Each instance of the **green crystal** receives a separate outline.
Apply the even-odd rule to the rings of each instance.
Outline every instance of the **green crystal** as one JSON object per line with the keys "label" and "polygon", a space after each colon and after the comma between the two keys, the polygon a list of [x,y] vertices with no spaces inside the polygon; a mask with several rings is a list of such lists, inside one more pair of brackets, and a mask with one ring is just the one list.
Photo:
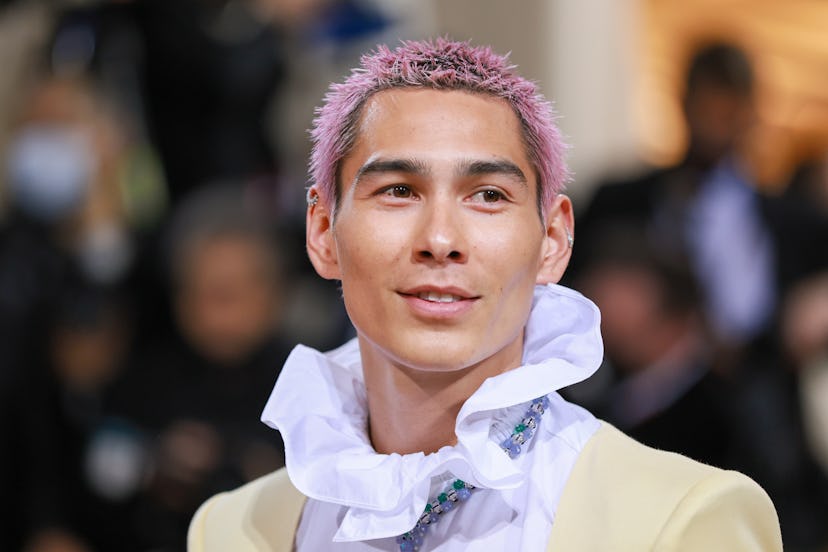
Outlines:
{"label": "green crystal", "polygon": [[425,510],[423,511],[427,512],[431,512],[432,511],[432,507],[430,503],[428,503],[427,505],[426,503]]}
{"label": "green crystal", "polygon": [[515,431],[516,433],[520,433],[524,431],[526,428],[526,427],[523,423],[519,424],[515,427]]}
{"label": "green crystal", "polygon": [[459,490],[465,487],[465,483],[461,480],[454,480],[453,487],[455,490]]}
{"label": "green crystal", "polygon": [[440,503],[443,503],[447,501],[448,499],[446,493],[440,493],[437,498]]}

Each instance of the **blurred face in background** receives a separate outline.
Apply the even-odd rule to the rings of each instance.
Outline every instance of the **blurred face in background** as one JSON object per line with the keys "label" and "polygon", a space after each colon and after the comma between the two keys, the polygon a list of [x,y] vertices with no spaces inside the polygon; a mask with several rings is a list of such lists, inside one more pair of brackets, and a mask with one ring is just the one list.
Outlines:
{"label": "blurred face in background", "polygon": [[243,361],[261,345],[274,330],[278,304],[273,262],[264,244],[240,235],[229,235],[208,239],[203,239],[191,247],[182,264],[175,301],[175,309],[178,323],[183,335],[197,351],[209,360],[221,364],[233,364]]}
{"label": "blurred face in background", "polygon": [[98,96],[88,83],[80,79],[53,77],[36,84],[21,109],[21,118],[12,136],[6,162],[13,198],[22,202],[21,208],[33,211],[31,215],[51,221],[74,216],[79,226],[90,225],[102,221],[119,221],[123,214],[118,178],[126,141],[124,125]]}
{"label": "blurred face in background", "polygon": [[686,97],[684,106],[690,141],[690,153],[696,161],[706,165],[718,162],[722,157],[737,152],[743,145],[756,117],[752,96],[711,83],[701,83]]}
{"label": "blurred face in background", "polygon": [[[671,297],[671,289],[681,285],[665,280],[670,277],[647,265],[634,262],[619,262],[607,261],[596,263],[581,276],[577,287],[597,304],[601,312],[601,330],[605,348],[605,355],[620,372],[630,374],[648,370],[668,359],[675,361],[679,352],[695,353],[694,340],[703,330],[696,306],[682,301],[677,304],[675,298]],[[688,290],[688,298],[692,292]]]}
{"label": "blurred face in background", "polygon": [[660,326],[666,322],[661,308],[660,285],[657,277],[644,268],[607,264],[590,270],[580,283],[578,288],[596,303],[601,311],[601,330],[607,354],[624,371],[635,371],[646,368],[656,359],[651,349],[653,336],[658,333]]}
{"label": "blurred face in background", "polygon": [[84,80],[64,77],[50,77],[37,84],[27,96],[4,154],[4,166],[10,202],[15,211],[54,230],[59,245],[76,257],[85,275],[97,282],[111,283],[123,276],[133,258],[129,236],[124,181],[128,152],[127,129],[123,120],[111,109],[103,96]]}

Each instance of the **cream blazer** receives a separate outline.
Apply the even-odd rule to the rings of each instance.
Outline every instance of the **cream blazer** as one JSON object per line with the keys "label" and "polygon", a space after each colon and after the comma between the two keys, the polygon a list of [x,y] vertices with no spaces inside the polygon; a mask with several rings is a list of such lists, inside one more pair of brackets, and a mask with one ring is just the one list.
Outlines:
{"label": "cream blazer", "polygon": [[[631,439],[610,425],[605,423],[590,439],[578,458],[559,502],[549,541],[548,551],[580,552],[703,551],[782,551],[782,544],[777,514],[767,494],[752,480],[737,472],[722,470],[696,462],[677,454],[651,449]],[[201,506],[191,522],[188,538],[188,552],[279,552],[292,550],[294,537],[306,498],[292,486],[286,472],[282,469],[231,492],[216,495]]]}

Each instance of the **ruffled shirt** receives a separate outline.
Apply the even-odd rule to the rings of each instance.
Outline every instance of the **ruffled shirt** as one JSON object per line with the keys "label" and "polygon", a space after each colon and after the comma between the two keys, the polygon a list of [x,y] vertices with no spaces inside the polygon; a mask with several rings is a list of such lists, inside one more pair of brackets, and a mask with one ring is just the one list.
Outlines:
{"label": "ruffled shirt", "polygon": [[[557,285],[536,286],[532,309],[524,336],[523,364],[518,368],[487,379],[461,408],[454,425],[458,443],[432,453],[380,454],[373,449],[368,436],[367,399],[357,340],[325,354],[300,345],[290,354],[262,415],[262,421],[281,432],[285,445],[286,468],[293,485],[308,498],[296,537],[297,551],[334,550],[338,551],[399,550],[394,538],[413,528],[428,502],[457,478],[475,486],[472,496],[430,527],[421,550],[544,550],[554,518],[555,510],[577,456],[600,424],[589,412],[560,398],[557,390],[590,377],[600,365],[603,354],[598,307],[577,292]],[[499,445],[522,418],[533,398],[546,395],[551,402],[531,440],[517,458],[511,459]]]}

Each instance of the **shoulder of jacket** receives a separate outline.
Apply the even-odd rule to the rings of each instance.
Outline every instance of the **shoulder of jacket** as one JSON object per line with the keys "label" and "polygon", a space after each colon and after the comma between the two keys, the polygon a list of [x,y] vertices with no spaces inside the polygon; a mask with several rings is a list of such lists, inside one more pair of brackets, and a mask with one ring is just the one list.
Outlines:
{"label": "shoulder of jacket", "polygon": [[[755,550],[781,550],[781,539],[778,547],[774,547],[779,534],[779,526],[775,511],[766,493],[754,482],[742,474],[709,466],[674,453],[654,449],[641,444],[604,422],[584,447],[573,469],[558,506],[552,530],[552,541],[566,549],[598,549],[631,550],[658,549],[656,543],[672,543],[686,541],[691,537],[724,538],[722,532],[744,539],[756,538],[769,546]],[[736,545],[730,550],[751,550]],[[709,524],[719,518],[716,528]],[[671,548],[666,549],[695,549],[690,547]],[[717,547],[701,549],[727,550]]]}
{"label": "shoulder of jacket", "polygon": [[771,500],[762,488],[747,476],[735,471],[716,470],[693,485],[676,505],[656,540],[655,549],[711,550],[734,551],[782,551],[781,533],[777,515]]}
{"label": "shoulder of jacket", "polygon": [[218,494],[208,500],[198,509],[191,522],[188,534],[188,552],[207,552],[229,550],[244,552],[291,550],[295,531],[306,499],[291,483],[284,468],[231,491]]}

